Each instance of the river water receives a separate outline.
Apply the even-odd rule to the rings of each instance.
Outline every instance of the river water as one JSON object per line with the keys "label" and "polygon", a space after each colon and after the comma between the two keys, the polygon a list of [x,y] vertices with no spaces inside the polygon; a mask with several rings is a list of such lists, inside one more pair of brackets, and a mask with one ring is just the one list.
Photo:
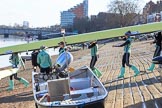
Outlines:
{"label": "river water", "polygon": [[[5,37],[0,35],[0,48],[10,46],[24,44],[28,42],[23,39],[25,38],[21,38],[16,36],[11,36],[8,38],[3,38]],[[12,55],[2,55],[4,56],[0,56],[0,68],[5,68],[3,67],[11,66],[11,64],[9,62],[9,57]],[[58,49],[53,50],[55,49],[48,49],[48,51],[50,54],[51,55],[57,55],[58,53]],[[26,55],[26,51],[25,53],[20,54],[22,55]],[[31,53],[32,52],[29,52],[29,57]]]}

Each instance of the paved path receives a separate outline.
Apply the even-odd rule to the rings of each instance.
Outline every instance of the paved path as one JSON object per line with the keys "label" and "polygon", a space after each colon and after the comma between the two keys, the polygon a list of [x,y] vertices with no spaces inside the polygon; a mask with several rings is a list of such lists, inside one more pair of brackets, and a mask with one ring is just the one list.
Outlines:
{"label": "paved path", "polygon": [[[101,47],[99,50],[100,57],[96,65],[96,67],[100,69],[101,70],[103,74],[100,79],[105,85],[106,88],[108,92],[108,96],[105,103],[105,108],[162,108],[162,88],[161,81],[159,78],[159,73],[157,67],[153,73],[151,73],[146,71],[150,64],[151,64],[151,60],[153,53],[155,49],[154,47],[145,42],[135,42],[137,43],[133,43],[132,50],[132,54],[130,58],[130,62],[135,65],[139,68],[141,72],[139,76],[135,77],[132,76],[134,75],[133,71],[128,68],[126,68],[126,72],[125,77],[124,79],[116,79],[119,74],[120,69],[121,65],[121,61],[123,52],[123,48],[112,48],[111,46],[116,43],[110,43],[106,45]],[[27,106],[30,108],[34,108],[34,100],[32,94],[32,87],[30,83],[30,86],[28,88],[24,88],[24,86],[18,82],[16,81],[15,87],[15,91],[9,92],[4,91],[0,92],[0,108],[24,108]],[[73,53],[74,57],[74,62],[70,65],[73,67],[78,68],[84,65],[88,65],[89,67],[90,56],[89,51],[85,50],[87,51],[81,51]],[[18,74],[21,76],[25,78],[31,83],[31,74],[31,70],[27,70],[25,75],[23,72]],[[1,80],[0,86],[0,90],[6,89],[8,85],[8,78]],[[28,67],[30,67],[31,63],[27,63]]]}
{"label": "paved path", "polygon": [[[104,83],[106,88],[108,92],[108,96],[106,100],[105,107],[106,108],[158,108],[162,108],[162,88],[161,81],[159,78],[159,73],[157,67],[153,73],[149,72],[147,72],[147,69],[151,63],[151,59],[155,48],[147,43],[145,42],[135,42],[137,43],[133,43],[132,50],[132,54],[130,60],[131,64],[135,65],[140,69],[141,73],[140,75],[135,78],[136,77],[133,77],[134,73],[131,69],[127,68],[126,69],[125,79],[116,79],[119,74],[120,70],[123,51],[123,48],[113,48],[111,47],[113,43],[105,45],[106,46],[101,47],[99,51],[100,57],[96,65],[96,67],[97,67],[102,71],[103,75],[100,79]],[[90,55],[85,56],[79,60],[75,61],[72,65],[72,66],[77,67],[79,67],[83,65],[89,65],[90,57],[89,58]]]}

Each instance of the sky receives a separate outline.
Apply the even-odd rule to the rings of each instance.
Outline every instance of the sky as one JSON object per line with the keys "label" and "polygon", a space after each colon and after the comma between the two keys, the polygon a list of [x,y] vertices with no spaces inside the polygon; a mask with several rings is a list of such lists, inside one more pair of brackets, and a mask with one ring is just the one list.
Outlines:
{"label": "sky", "polygon": [[[45,27],[57,24],[60,24],[60,12],[66,10],[67,10],[72,7],[79,3],[83,2],[83,0],[0,0],[0,25],[9,25],[13,26],[15,23],[19,24],[23,24],[23,21],[29,21],[30,25],[30,27]],[[89,16],[92,15],[96,15],[100,12],[105,12],[109,9],[107,7],[110,2],[110,0],[89,0]],[[149,0],[142,0],[142,5],[145,5],[145,3],[151,1]],[[154,1],[158,1],[156,0],[151,0]]]}

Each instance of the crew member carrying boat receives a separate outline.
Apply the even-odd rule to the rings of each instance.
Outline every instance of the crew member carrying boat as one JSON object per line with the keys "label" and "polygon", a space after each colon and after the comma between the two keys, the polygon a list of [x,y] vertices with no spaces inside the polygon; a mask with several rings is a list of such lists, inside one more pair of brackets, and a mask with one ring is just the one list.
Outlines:
{"label": "crew member carrying boat", "polygon": [[41,46],[40,49],[41,50],[38,55],[37,58],[37,63],[39,64],[40,68],[40,72],[43,73],[49,74],[52,68],[52,63],[51,56],[47,53],[46,49],[48,48],[44,46]]}
{"label": "crew member carrying boat", "polygon": [[133,70],[135,74],[134,75],[135,77],[140,73],[136,66],[129,64],[129,61],[131,50],[132,39],[130,38],[131,32],[132,31],[129,31],[125,33],[124,41],[125,40],[126,40],[123,44],[117,45],[113,45],[113,47],[123,47],[124,45],[124,53],[122,61],[122,66],[120,72],[120,76],[119,74],[118,78],[123,78],[125,73],[125,64]]}
{"label": "crew member carrying boat", "polygon": [[[157,32],[159,33],[155,35],[155,40],[149,44],[153,45],[151,44],[156,44],[156,49],[154,53],[153,58],[159,56],[160,56],[161,48],[162,36],[162,32]],[[151,65],[147,70],[153,72],[154,68],[155,68],[155,64],[153,62]]]}
{"label": "crew member carrying boat", "polygon": [[[10,59],[11,65],[12,63],[12,68],[19,68],[19,66],[24,66],[24,63],[22,59],[18,53],[13,53]],[[14,88],[14,83],[13,76],[14,78],[14,79],[19,81],[25,85],[23,86],[27,87],[29,84],[29,82],[23,78],[19,78],[17,75],[17,73],[16,73],[10,76],[9,84],[9,88],[8,86],[7,90],[13,90]]]}

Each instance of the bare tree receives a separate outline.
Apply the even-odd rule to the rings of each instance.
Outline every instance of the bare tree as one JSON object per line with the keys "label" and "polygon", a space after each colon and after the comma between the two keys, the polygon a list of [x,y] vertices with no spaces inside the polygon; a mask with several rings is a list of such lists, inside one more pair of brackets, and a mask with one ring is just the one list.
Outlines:
{"label": "bare tree", "polygon": [[109,6],[108,4],[108,12],[113,13],[119,14],[120,16],[120,23],[121,27],[122,27],[126,26],[131,25],[132,22],[137,15],[138,17],[139,11],[140,13],[139,9],[140,11],[139,6],[140,8],[139,3],[139,1],[137,0],[112,0],[110,4]]}

